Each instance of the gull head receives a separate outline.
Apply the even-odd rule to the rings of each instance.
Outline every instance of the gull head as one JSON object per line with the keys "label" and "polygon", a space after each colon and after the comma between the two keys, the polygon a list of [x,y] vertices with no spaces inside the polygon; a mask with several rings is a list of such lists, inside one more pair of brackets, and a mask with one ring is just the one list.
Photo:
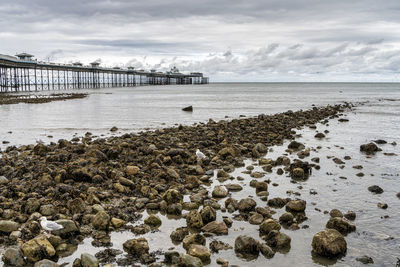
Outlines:
{"label": "gull head", "polygon": [[42,222],[43,220],[43,222],[47,221],[47,218],[43,216],[39,218],[39,221]]}

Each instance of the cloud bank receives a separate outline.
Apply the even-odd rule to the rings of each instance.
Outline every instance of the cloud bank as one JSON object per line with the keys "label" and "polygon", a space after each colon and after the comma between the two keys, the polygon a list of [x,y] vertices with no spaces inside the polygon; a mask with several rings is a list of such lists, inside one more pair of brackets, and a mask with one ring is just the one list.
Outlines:
{"label": "cloud bank", "polygon": [[69,62],[79,60],[85,63],[100,60],[104,66],[131,66],[147,69],[155,68],[166,70],[173,66],[186,71],[201,71],[212,77],[212,81],[385,81],[396,82],[400,80],[400,2],[391,0],[381,1],[343,1],[294,0],[290,1],[260,0],[247,1],[235,0],[206,1],[160,0],[137,1],[125,0],[68,0],[2,0],[0,4],[0,54],[14,54],[18,52],[28,52],[34,54],[38,59],[59,62]]}

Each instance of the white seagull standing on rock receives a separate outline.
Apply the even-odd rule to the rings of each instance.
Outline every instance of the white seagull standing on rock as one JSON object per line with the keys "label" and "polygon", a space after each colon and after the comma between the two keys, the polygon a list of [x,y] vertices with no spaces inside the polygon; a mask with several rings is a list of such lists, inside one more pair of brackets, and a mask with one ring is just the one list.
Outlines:
{"label": "white seagull standing on rock", "polygon": [[198,159],[202,159],[201,160],[206,158],[205,154],[203,153],[198,149],[196,151],[196,155]]}
{"label": "white seagull standing on rock", "polygon": [[46,217],[42,217],[38,220],[40,220],[40,224],[43,229],[47,231],[51,231],[60,230],[64,228],[63,226],[53,221],[48,221]]}

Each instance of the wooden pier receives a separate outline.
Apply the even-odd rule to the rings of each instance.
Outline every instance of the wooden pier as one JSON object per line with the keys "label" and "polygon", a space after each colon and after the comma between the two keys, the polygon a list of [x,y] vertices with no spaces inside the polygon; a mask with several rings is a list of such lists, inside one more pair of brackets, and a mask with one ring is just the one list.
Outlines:
{"label": "wooden pier", "polygon": [[129,87],[147,85],[191,84],[209,84],[209,77],[203,77],[203,73],[195,72],[188,74],[180,73],[175,67],[166,73],[154,71],[136,70],[133,68],[124,69],[118,68],[102,68],[98,62],[91,63],[88,67],[78,62],[73,64],[60,64],[41,62],[34,60],[32,55],[24,53],[15,56],[0,55],[0,92],[25,92],[51,90],[86,89],[93,88],[120,87]]}

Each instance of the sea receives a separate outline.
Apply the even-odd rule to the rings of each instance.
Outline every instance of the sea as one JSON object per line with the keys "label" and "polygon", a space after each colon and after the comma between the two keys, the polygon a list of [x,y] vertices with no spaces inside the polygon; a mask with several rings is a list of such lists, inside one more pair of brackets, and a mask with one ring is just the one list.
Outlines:
{"label": "sea", "polygon": [[[297,130],[298,140],[311,150],[309,160],[314,157],[320,157],[320,170],[315,170],[308,180],[295,183],[288,177],[276,174],[276,169],[271,173],[266,173],[264,178],[270,181],[270,197],[288,197],[307,200],[306,215],[309,219],[301,224],[299,230],[281,229],[292,238],[290,250],[278,252],[271,260],[261,255],[248,261],[237,257],[232,249],[212,254],[210,266],[216,266],[215,262],[218,256],[240,266],[365,266],[356,259],[367,254],[375,262],[370,266],[400,266],[400,199],[396,195],[400,189],[400,83],[212,83],[205,85],[178,85],[99,89],[72,91],[89,93],[87,98],[38,104],[0,105],[0,148],[4,150],[8,146],[55,142],[59,139],[67,139],[84,136],[87,131],[98,137],[114,136],[179,125],[190,125],[210,120],[229,120],[235,118],[309,109],[315,107],[351,102],[357,106],[343,116],[350,120],[344,123],[332,118],[327,125],[317,124],[317,130],[306,127]],[[353,222],[357,230],[345,236],[348,250],[345,256],[335,259],[324,259],[312,253],[311,241],[314,234],[325,229],[329,216],[328,211],[338,209],[343,212],[354,211],[358,215]],[[151,251],[170,248],[184,252],[181,246],[172,243],[168,235],[179,226],[185,226],[185,220],[180,218],[170,218],[160,213],[163,223],[158,232],[146,234]],[[220,240],[233,245],[237,235],[246,234],[260,240],[258,226],[235,220],[228,236],[219,237],[208,240]],[[243,186],[243,190],[232,195],[237,199],[254,196],[259,206],[266,206],[266,202],[255,197],[255,190],[248,185],[252,178],[244,173],[245,168],[238,168],[230,175],[244,177],[243,181],[233,180]],[[95,253],[105,249],[93,247],[89,237],[68,257],[59,259],[59,263],[70,263],[83,252]],[[378,145],[383,150],[370,157],[360,152],[359,146],[377,139],[386,140],[387,144]],[[122,249],[122,243],[135,236],[129,232],[116,232],[111,235],[114,248]],[[274,159],[286,153],[288,140],[282,146],[273,146],[265,157]],[[385,191],[381,194],[374,194],[368,191],[370,185],[378,185]],[[328,131],[325,138],[321,140],[314,138],[316,131]],[[248,158],[245,165],[254,165],[256,171],[263,171],[255,162]],[[214,176],[209,186],[210,190],[219,183]],[[336,157],[342,159],[345,164],[337,164],[331,160]],[[279,208],[273,217],[277,219],[285,210]],[[193,106],[193,112],[181,111],[185,106]],[[387,203],[387,209],[378,208],[378,203]],[[218,212],[218,220],[229,214]],[[114,126],[119,129],[115,133],[109,130]],[[290,154],[291,159],[296,158],[296,154]],[[362,169],[352,168],[361,164]],[[49,94],[54,92],[42,92],[39,94]],[[343,160],[346,155],[351,160]]]}

